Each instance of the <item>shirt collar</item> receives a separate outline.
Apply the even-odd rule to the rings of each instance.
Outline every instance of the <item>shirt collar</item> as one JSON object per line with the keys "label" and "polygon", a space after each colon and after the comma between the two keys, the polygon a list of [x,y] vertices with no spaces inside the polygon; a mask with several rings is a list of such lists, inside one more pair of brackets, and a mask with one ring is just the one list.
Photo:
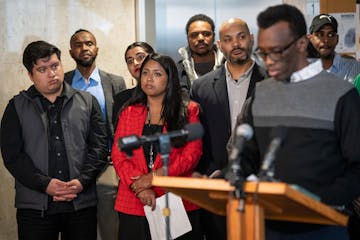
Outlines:
{"label": "shirt collar", "polygon": [[340,66],[341,56],[339,54],[335,53],[332,66],[326,71],[330,72],[335,73],[339,71]]}
{"label": "shirt collar", "polygon": [[[99,70],[96,66],[95,68],[91,74],[89,78],[89,80],[94,80],[98,82],[101,82],[100,73],[99,75]],[[83,80],[83,76],[82,75],[78,69],[75,69],[73,80],[73,81],[77,82]]]}
{"label": "shirt collar", "polygon": [[[255,64],[255,61],[253,61],[252,64],[248,70],[244,73],[237,79],[234,80],[241,80],[236,82],[240,82],[244,79],[247,79],[251,75],[253,68]],[[233,80],[233,79],[230,72],[229,72],[227,64],[228,64],[228,61],[225,62],[226,78],[228,80]]]}
{"label": "shirt collar", "polygon": [[[36,88],[34,85],[31,85],[28,89],[27,91],[28,95],[32,98],[40,97],[44,97]],[[65,89],[65,83],[63,83],[63,88],[61,93],[59,97],[64,97],[65,95],[64,91]]]}
{"label": "shirt collar", "polygon": [[311,63],[305,67],[296,72],[293,73],[290,78],[290,82],[293,83],[299,82],[302,81],[309,79],[314,76],[318,74],[323,70],[322,63],[320,59],[319,59],[312,63]]}

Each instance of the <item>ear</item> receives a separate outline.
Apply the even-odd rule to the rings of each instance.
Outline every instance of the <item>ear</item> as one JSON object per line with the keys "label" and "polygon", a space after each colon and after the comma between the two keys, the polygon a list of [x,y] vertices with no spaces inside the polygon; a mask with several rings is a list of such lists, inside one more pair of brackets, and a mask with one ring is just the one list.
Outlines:
{"label": "ear", "polygon": [[219,51],[223,52],[221,42],[220,40],[217,40],[216,45],[217,43],[217,47],[221,50]]}
{"label": "ear", "polygon": [[297,45],[300,51],[302,52],[307,51],[307,49],[309,42],[308,37],[305,35],[299,39]]}
{"label": "ear", "polygon": [[31,81],[34,82],[33,77],[33,76],[32,72],[28,72],[28,75]]}
{"label": "ear", "polygon": [[313,38],[315,37],[311,34],[309,33],[307,34],[306,35],[307,38],[310,42],[312,38]]}
{"label": "ear", "polygon": [[251,32],[250,35],[251,44],[253,47],[254,44],[254,36]]}
{"label": "ear", "polygon": [[69,54],[73,59],[72,49],[69,49]]}

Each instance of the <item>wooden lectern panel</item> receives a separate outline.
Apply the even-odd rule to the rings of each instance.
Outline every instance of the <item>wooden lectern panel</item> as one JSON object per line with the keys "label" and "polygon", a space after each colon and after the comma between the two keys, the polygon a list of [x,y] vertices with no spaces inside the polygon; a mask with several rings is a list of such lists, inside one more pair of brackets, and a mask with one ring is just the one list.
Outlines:
{"label": "wooden lectern panel", "polygon": [[260,205],[264,207],[265,211],[265,219],[300,222],[308,223],[347,226],[348,217],[330,207],[291,187],[285,183],[260,182],[259,184],[252,182],[247,182],[245,186],[245,191],[249,197],[257,195],[258,200]]}
{"label": "wooden lectern panel", "polygon": [[230,186],[227,182],[221,179],[213,179],[210,181],[203,181],[208,179],[196,178],[174,177],[167,177],[155,176],[152,183],[155,186],[163,187],[169,191],[174,193],[218,215],[226,215],[226,204],[228,200],[229,192],[233,191],[234,188]]}
{"label": "wooden lectern panel", "polygon": [[[322,203],[299,191],[292,188],[287,183],[261,182],[246,182],[244,188],[246,195],[246,200],[247,204],[258,204],[264,208],[265,219],[300,222],[334,225],[339,225],[346,226],[348,218],[330,207]],[[196,178],[174,177],[165,177],[157,176],[153,178],[153,185],[161,187],[182,197],[214,213],[221,215],[226,215],[226,206],[229,199],[229,195],[234,191],[234,187],[226,181],[222,179],[206,179]]]}

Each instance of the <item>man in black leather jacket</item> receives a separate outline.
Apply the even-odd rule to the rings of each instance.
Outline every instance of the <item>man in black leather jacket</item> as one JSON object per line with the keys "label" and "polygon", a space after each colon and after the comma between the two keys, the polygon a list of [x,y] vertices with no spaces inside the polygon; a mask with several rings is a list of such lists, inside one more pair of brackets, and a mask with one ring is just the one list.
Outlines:
{"label": "man in black leather jacket", "polygon": [[69,85],[64,82],[64,73],[60,58],[60,49],[44,41],[37,41],[29,44],[24,51],[23,58],[23,63],[33,84],[28,90],[22,92],[11,99],[5,110],[1,123],[1,148],[5,166],[14,177],[16,192],[15,205],[17,209],[18,239],[35,239],[58,240],[59,231],[64,239],[97,239],[97,229],[96,206],[97,203],[95,179],[106,164],[108,145],[106,129],[97,100],[88,93],[75,90]]}

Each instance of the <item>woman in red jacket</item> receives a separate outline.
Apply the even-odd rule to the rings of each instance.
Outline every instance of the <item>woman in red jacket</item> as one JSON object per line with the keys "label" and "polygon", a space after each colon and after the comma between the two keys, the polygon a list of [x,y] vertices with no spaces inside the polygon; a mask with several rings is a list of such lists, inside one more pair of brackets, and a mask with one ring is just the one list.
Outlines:
{"label": "woman in red jacket", "polygon": [[[181,90],[176,65],[170,57],[157,54],[151,54],[145,58],[140,71],[140,84],[136,87],[134,95],[120,114],[114,140],[115,144],[121,138],[128,135],[150,135],[183,129],[186,123],[199,122],[199,108],[196,103],[182,98]],[[144,204],[155,208],[155,199],[165,193],[161,189],[150,186],[153,175],[164,175],[163,164],[154,144],[149,143],[140,148],[134,150],[131,157],[118,149],[117,144],[113,145],[112,154],[113,163],[120,180],[115,208],[119,213],[119,239],[123,240],[136,239],[151,239],[149,227],[144,212]],[[202,154],[202,140],[187,142],[183,138],[173,139],[173,146],[170,153],[168,171],[168,176],[191,176]],[[183,199],[184,205],[192,225],[192,231],[177,239],[202,239],[201,235],[198,208],[199,207]]]}

